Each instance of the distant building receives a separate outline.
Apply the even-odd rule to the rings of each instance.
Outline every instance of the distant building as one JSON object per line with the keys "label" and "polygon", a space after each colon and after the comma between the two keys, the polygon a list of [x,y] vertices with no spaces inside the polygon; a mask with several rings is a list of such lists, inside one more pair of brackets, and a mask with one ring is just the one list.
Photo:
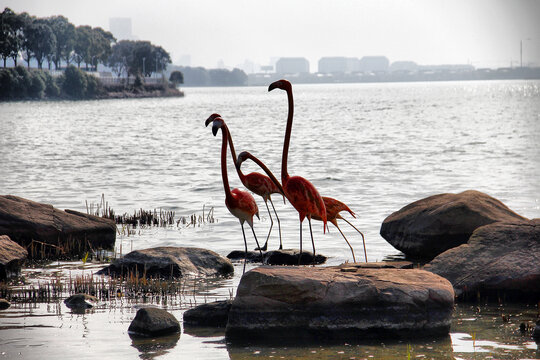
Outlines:
{"label": "distant building", "polygon": [[117,41],[124,40],[133,40],[132,25],[131,18],[123,18],[120,17],[116,18],[109,18],[109,28],[110,32],[114,35]]}
{"label": "distant building", "polygon": [[318,73],[349,73],[358,72],[360,69],[360,59],[353,57],[324,57],[319,60],[318,67]]}
{"label": "distant building", "polygon": [[360,71],[365,72],[387,72],[389,68],[389,61],[387,57],[383,56],[365,56],[360,59]]}
{"label": "distant building", "polygon": [[276,63],[276,73],[285,74],[285,73],[289,74],[294,73],[309,73],[309,62],[306,58],[292,57],[290,58],[280,58]]}
{"label": "distant building", "polygon": [[395,61],[397,62],[393,62],[390,66],[390,71],[393,72],[416,72],[419,68],[418,64],[412,61]]}

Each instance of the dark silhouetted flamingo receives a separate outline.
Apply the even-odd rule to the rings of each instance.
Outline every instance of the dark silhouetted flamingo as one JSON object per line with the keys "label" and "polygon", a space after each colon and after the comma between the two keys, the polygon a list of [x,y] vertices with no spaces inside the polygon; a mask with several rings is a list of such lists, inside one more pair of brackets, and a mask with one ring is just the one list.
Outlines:
{"label": "dark silhouetted flamingo", "polygon": [[256,215],[259,219],[259,213],[257,205],[253,196],[249,193],[236,188],[231,191],[229,186],[226,161],[229,132],[227,127],[223,119],[216,117],[213,121],[212,131],[215,137],[219,129],[221,129],[223,139],[221,153],[221,169],[225,195],[225,202],[226,206],[231,213],[239,219],[242,229],[245,246],[245,255],[243,272],[245,272],[247,253],[247,242],[244,229],[244,222],[246,222],[250,225],[262,259],[262,253],[253,226],[253,217]]}
{"label": "dark silhouetted flamingo", "polygon": [[[271,213],[267,204],[268,199],[272,206],[278,225],[280,244],[279,249],[283,249],[280,221],[271,198],[271,194],[278,193],[284,194],[280,190],[281,186],[277,180],[274,182],[271,178],[260,173],[254,172],[245,175],[241,170],[241,168],[238,162],[231,134],[229,131],[228,140],[232,158],[235,165],[238,176],[245,187],[254,193],[262,197],[266,205],[269,216],[271,222],[269,231],[264,245],[261,250],[266,251],[268,247],[268,242],[273,226],[273,221]],[[213,113],[205,122],[206,126],[217,118],[221,118],[219,114]]]}
{"label": "dark silhouetted flamingo", "polygon": [[[328,197],[322,196],[326,209],[327,221],[331,222],[339,231],[347,243],[351,250],[354,262],[356,262],[353,248],[348,240],[344,234],[338,226],[337,219],[342,219],[359,232],[362,237],[364,249],[365,259],[367,263],[367,253],[365,243],[365,239],[363,233],[359,230],[350,222],[339,214],[342,211],[347,211],[355,218],[357,217],[352,210],[345,204],[338,200]],[[313,214],[312,219],[321,221],[322,219],[318,216]]]}
{"label": "dark silhouetted flamingo", "polygon": [[282,164],[281,175],[282,185],[286,196],[299,214],[300,224],[300,251],[299,264],[302,252],[302,221],[307,217],[309,225],[313,249],[313,255],[315,259],[315,248],[311,224],[311,219],[313,215],[319,216],[323,222],[323,232],[325,232],[327,224],[327,219],[325,205],[321,196],[313,184],[304,178],[297,176],[289,176],[287,169],[287,161],[291,135],[294,109],[294,105],[292,91],[292,86],[290,82],[286,80],[280,80],[270,84],[268,91],[278,88],[286,91],[288,100],[288,115],[282,157]]}

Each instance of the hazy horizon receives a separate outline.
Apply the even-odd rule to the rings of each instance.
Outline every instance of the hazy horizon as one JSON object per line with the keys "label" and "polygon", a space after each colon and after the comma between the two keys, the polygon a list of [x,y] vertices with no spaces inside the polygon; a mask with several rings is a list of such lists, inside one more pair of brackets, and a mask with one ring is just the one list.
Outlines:
{"label": "hazy horizon", "polygon": [[214,68],[219,64],[229,67],[243,66],[246,61],[261,65],[268,65],[278,57],[304,57],[309,60],[312,73],[316,71],[320,57],[338,56],[357,57],[383,55],[391,61],[414,61],[421,65],[438,64],[470,64],[476,67],[503,67],[520,65],[520,41],[523,45],[523,65],[540,65],[540,1],[534,0],[507,1],[503,0],[453,1],[446,0],[396,1],[365,0],[361,1],[298,0],[293,2],[282,0],[270,2],[239,0],[226,1],[204,0],[195,2],[183,1],[155,1],[151,3],[140,1],[101,1],[84,2],[60,0],[41,1],[31,0],[1,0],[2,11],[6,6],[18,13],[25,11],[37,17],[63,15],[76,25],[88,25],[109,30],[109,19],[116,17],[131,17],[133,36],[161,46],[169,52],[174,63],[178,63],[183,56],[190,55],[190,65]]}

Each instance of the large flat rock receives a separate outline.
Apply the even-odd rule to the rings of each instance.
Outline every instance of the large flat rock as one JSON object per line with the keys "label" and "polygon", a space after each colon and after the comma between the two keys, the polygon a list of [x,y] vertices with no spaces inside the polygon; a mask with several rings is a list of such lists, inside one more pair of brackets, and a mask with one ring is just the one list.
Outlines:
{"label": "large flat rock", "polygon": [[225,276],[233,274],[234,268],[230,260],[210,250],[198,248],[178,247],[157,247],[147,249],[132,251],[123,257],[116,260],[109,266],[99,271],[97,274],[117,276],[127,276],[131,273],[143,277],[177,278],[188,275],[213,276]]}
{"label": "large flat rock", "polygon": [[13,241],[6,235],[0,235],[0,280],[6,279],[19,274],[20,273],[20,269],[26,259],[28,254],[25,248],[22,247],[18,244]]}
{"label": "large flat rock", "polygon": [[471,189],[458,194],[447,193],[431,196],[414,202],[393,213],[383,221],[380,231],[381,236],[397,249],[409,256],[415,258],[431,259],[449,249],[466,243],[474,230],[481,226],[501,221],[511,222],[516,221],[527,221],[527,219],[515,213],[500,201],[486,194]]}
{"label": "large flat rock", "polygon": [[454,300],[454,291],[449,281],[432,273],[419,269],[365,268],[344,265],[333,267],[293,267],[263,266],[247,272],[242,278],[230,311],[226,331],[227,340],[235,342],[246,342],[297,340],[333,340],[393,337],[444,336],[449,332]]}
{"label": "large flat rock", "polygon": [[457,295],[462,299],[477,299],[478,295],[482,297],[490,297],[494,301],[531,301],[535,304],[540,298],[540,219],[535,219],[527,222],[507,223],[495,223],[478,228],[472,235],[468,243],[449,250],[438,256],[425,266],[425,270],[431,271],[448,279],[453,285]]}
{"label": "large flat rock", "polygon": [[70,210],[63,211],[55,208],[51,205],[39,203],[15,196],[7,195],[0,197],[0,235],[7,235],[14,241],[28,249],[30,259],[64,259],[82,257],[86,252],[101,249],[113,249],[116,237],[116,226],[114,221],[107,219]]}

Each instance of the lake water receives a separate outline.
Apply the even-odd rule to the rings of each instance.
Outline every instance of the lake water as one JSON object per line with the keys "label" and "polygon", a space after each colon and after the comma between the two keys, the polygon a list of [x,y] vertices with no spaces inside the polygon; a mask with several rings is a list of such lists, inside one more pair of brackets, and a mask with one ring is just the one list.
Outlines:
{"label": "lake water", "polygon": [[[268,93],[266,87],[243,87],[239,88],[187,88],[185,98],[134,99],[74,102],[26,102],[0,103],[0,193],[20,196],[36,201],[85,212],[87,204],[99,203],[102,195],[117,214],[130,213],[137,209],[175,210],[176,216],[200,215],[213,207],[216,222],[190,226],[153,227],[137,230],[136,234],[117,236],[117,250],[123,252],[161,245],[205,247],[224,255],[234,249],[244,249],[239,222],[226,210],[220,171],[221,133],[215,138],[203,122],[213,112],[219,112],[227,122],[238,152],[247,150],[258,156],[279,176],[287,110],[286,93],[278,89]],[[303,85],[294,85],[295,113],[289,157],[289,174],[307,177],[323,195],[336,198],[348,204],[358,215],[352,222],[366,235],[368,259],[374,261],[400,254],[379,235],[380,225],[386,216],[412,202],[430,195],[475,189],[495,197],[521,215],[530,218],[540,218],[540,81],[486,81],[474,82]],[[62,304],[42,305],[32,308],[16,304],[6,315],[0,315],[0,352],[9,357],[39,357],[43,348],[55,355],[54,337],[68,337],[66,348],[78,357],[89,349],[109,349],[100,343],[111,336],[102,326],[107,323],[120,332],[118,344],[131,343],[126,330],[137,309],[130,304],[112,308],[107,306],[85,315],[72,315]],[[250,357],[254,350],[267,357],[273,355],[269,349],[229,351],[221,335],[207,339],[185,333],[162,355],[195,354],[197,358]],[[349,248],[337,230],[330,226],[330,234],[323,235],[321,223],[313,222],[317,252],[329,256],[328,265],[352,260]],[[281,219],[284,247],[298,247],[298,214],[275,195],[274,203]],[[237,267],[236,275],[206,294],[216,299],[229,297],[240,279],[241,267]],[[270,223],[261,198],[256,198],[262,217],[254,225],[260,241],[264,241]],[[362,239],[344,223],[342,227],[355,249],[357,260],[363,261]],[[117,356],[128,358],[138,352],[143,359],[149,356],[134,345],[124,349],[120,344]],[[451,354],[460,335],[453,329],[445,354]],[[241,185],[228,156],[231,187]],[[181,303],[169,308],[179,318],[190,303]],[[278,247],[277,225],[268,243],[271,249]],[[311,356],[309,352],[289,353],[276,350],[282,356]],[[361,358],[378,353],[379,346],[375,346],[368,355],[356,354]],[[244,171],[257,170],[252,163],[246,161]],[[525,344],[522,350],[531,357],[535,353]],[[402,354],[405,345],[401,344],[391,351]],[[254,239],[247,231],[249,247],[255,247]],[[309,238],[304,237],[304,249],[311,249]],[[352,356],[346,348],[331,349]]]}

